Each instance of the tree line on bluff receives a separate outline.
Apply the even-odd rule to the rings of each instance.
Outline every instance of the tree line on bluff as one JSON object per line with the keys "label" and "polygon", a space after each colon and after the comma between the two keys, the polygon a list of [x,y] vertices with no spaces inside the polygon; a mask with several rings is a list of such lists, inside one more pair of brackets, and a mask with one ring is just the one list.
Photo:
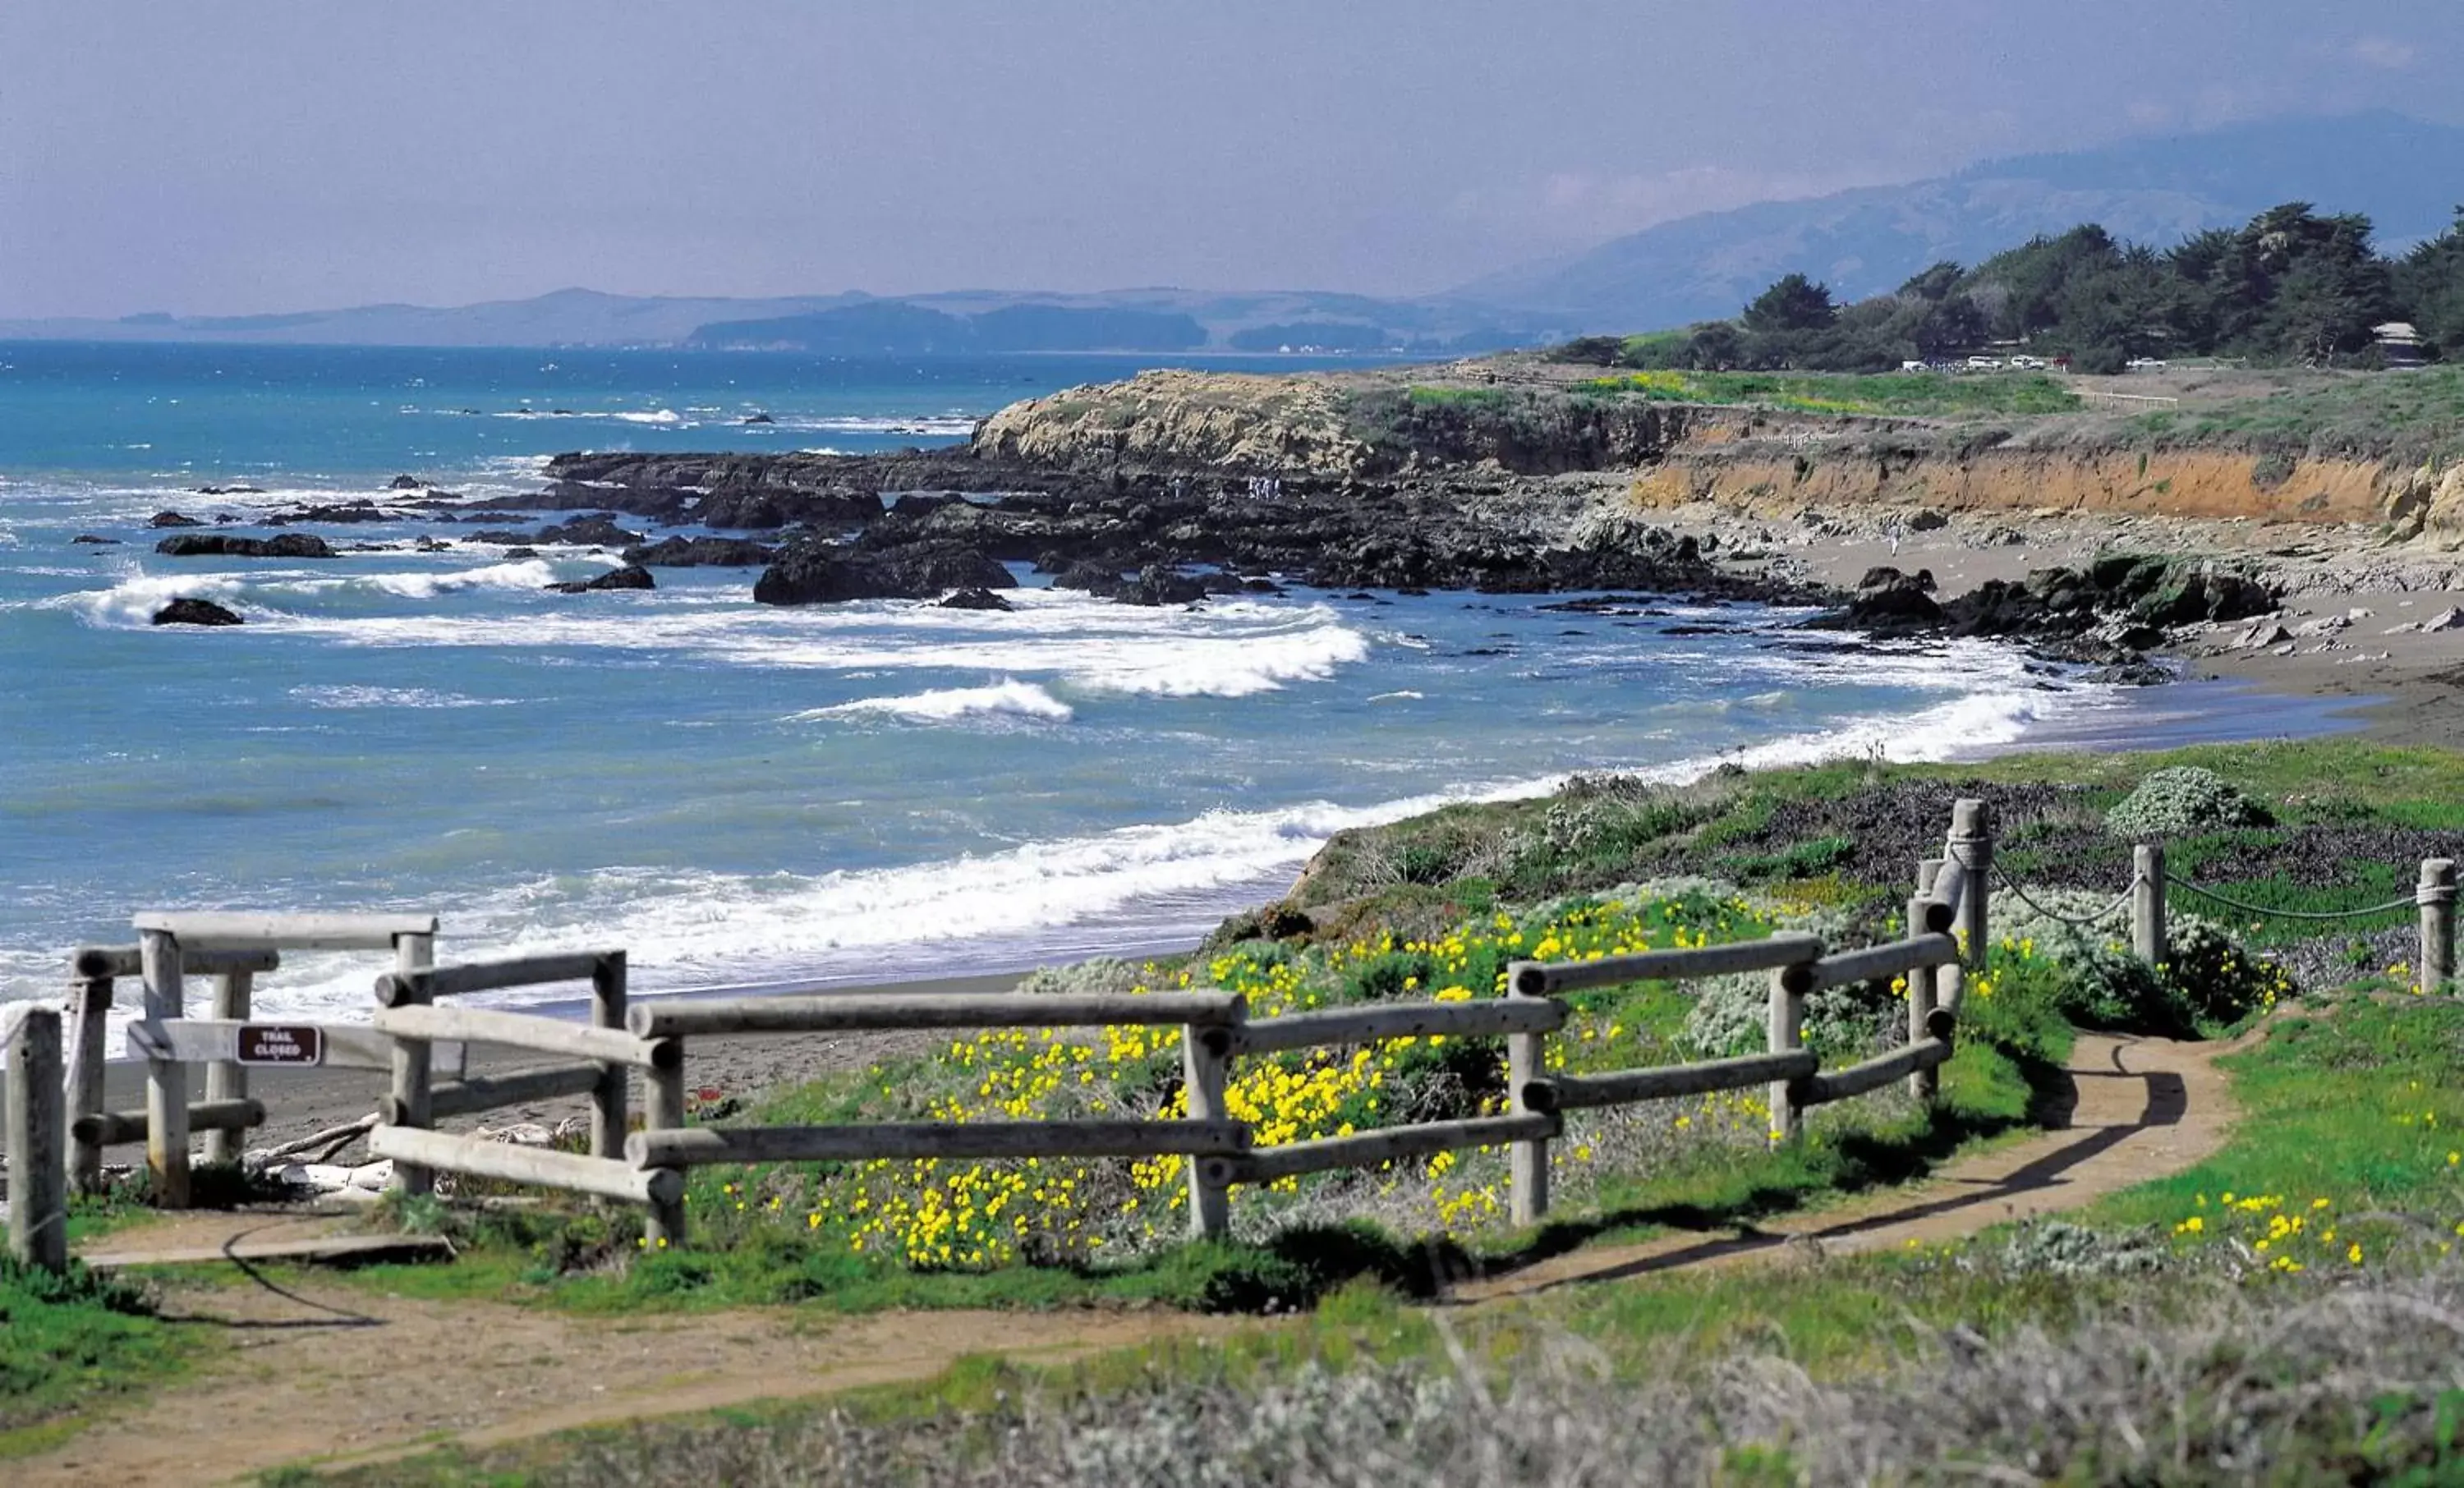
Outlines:
{"label": "tree line on bluff", "polygon": [[2226,355],[2267,363],[2356,366],[2378,364],[2373,327],[2393,319],[2413,324],[2429,356],[2464,357],[2464,206],[2450,230],[2391,259],[2377,252],[2366,214],[2321,214],[2299,201],[2265,210],[2240,229],[2207,230],[2166,251],[2120,241],[2092,223],[2001,252],[1970,270],[1945,260],[1913,276],[1892,293],[1843,305],[1803,273],[1785,275],[1753,300],[1737,318],[1642,336],[1581,338],[1558,349],[1565,360],[1647,369],[1875,371],[1970,351],[1994,341],[2024,342],[2037,355],[2065,357],[2076,372],[2112,374],[2136,358]]}

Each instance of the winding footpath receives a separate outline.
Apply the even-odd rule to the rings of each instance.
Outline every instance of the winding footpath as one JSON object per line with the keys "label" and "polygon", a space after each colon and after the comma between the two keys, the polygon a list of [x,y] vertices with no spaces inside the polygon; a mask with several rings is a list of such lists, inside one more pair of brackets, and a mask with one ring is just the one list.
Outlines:
{"label": "winding footpath", "polygon": [[[930,1312],[849,1317],[786,1308],[629,1317],[586,1317],[496,1302],[413,1302],[307,1273],[270,1276],[240,1261],[240,1284],[173,1286],[165,1314],[220,1333],[233,1352],[168,1390],[123,1405],[55,1451],[0,1468],[13,1486],[106,1483],[124,1488],[241,1478],[285,1463],[350,1464],[391,1457],[450,1441],[479,1447],[576,1427],[932,1378],[963,1357],[987,1353],[1045,1365],[1170,1337],[1215,1336],[1273,1324],[1164,1312]],[[2240,1046],[2080,1035],[2068,1067],[2075,1094],[2066,1126],[1966,1160],[1907,1187],[1748,1229],[1577,1250],[1510,1275],[1458,1286],[1453,1300],[1466,1305],[1697,1267],[1788,1262],[1949,1240],[2005,1221],[2078,1209],[2110,1193],[2189,1167],[2224,1145],[2235,1109],[2216,1058]],[[300,1222],[263,1214],[189,1215],[154,1230],[120,1232],[109,1244],[262,1241]]]}

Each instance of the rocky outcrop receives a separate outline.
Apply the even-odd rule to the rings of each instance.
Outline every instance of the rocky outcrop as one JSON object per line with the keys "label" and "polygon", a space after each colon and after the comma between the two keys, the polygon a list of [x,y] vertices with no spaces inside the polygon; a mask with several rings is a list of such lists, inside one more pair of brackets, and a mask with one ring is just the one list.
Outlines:
{"label": "rocky outcrop", "polygon": [[309,534],[286,534],[271,538],[237,536],[225,534],[183,534],[159,540],[155,552],[171,557],[221,557],[296,558],[330,558],[337,556],[324,538]]}
{"label": "rocky outcrop", "polygon": [[2279,595],[2248,572],[2230,564],[2180,557],[2117,555],[2076,567],[2056,567],[2031,573],[2023,581],[1991,580],[1967,595],[1937,601],[1929,574],[1911,576],[1885,566],[1870,571],[1845,605],[1808,622],[1811,628],[1857,629],[1881,637],[1929,636],[1978,637],[2018,641],[2054,659],[2114,667],[2109,680],[2137,683],[2164,679],[2143,653],[2168,641],[2177,628],[2266,615],[2277,608]]}
{"label": "rocky outcrop", "polygon": [[991,591],[980,587],[967,587],[954,590],[936,602],[936,607],[955,609],[1000,612],[1013,612],[1017,607],[1013,602]]}
{"label": "rocky outcrop", "polygon": [[957,589],[997,590],[1016,587],[1007,568],[979,549],[952,541],[926,540],[864,550],[850,545],[808,539],[790,544],[755,582],[754,600],[766,604],[792,605],[886,598],[927,599]]}
{"label": "rocky outcrop", "polygon": [[159,529],[201,527],[207,525],[204,521],[171,510],[155,513],[149,519],[148,526]]}
{"label": "rocky outcrop", "polygon": [[621,590],[649,590],[655,588],[654,579],[647,569],[637,565],[627,564],[584,580],[573,580],[551,583],[545,586],[549,591],[571,594]]}
{"label": "rocky outcrop", "polygon": [[1365,470],[1373,452],[1351,429],[1344,393],[1330,383],[1313,380],[1183,371],[1149,371],[1120,383],[1082,386],[1011,405],[979,426],[971,444],[978,458],[1081,471],[1107,470],[1125,465],[1145,469],[1205,469],[1341,475]]}
{"label": "rocky outcrop", "polygon": [[80,534],[71,539],[72,545],[91,545],[95,546],[115,545],[121,545],[121,539],[92,534]]}
{"label": "rocky outcrop", "polygon": [[218,603],[205,599],[185,597],[175,599],[152,615],[151,624],[155,625],[171,625],[231,626],[244,624],[243,616]]}
{"label": "rocky outcrop", "polygon": [[300,523],[338,524],[386,522],[402,519],[402,514],[380,507],[371,501],[359,500],[345,503],[306,505],[278,512],[264,517],[265,525],[279,526]]}
{"label": "rocky outcrop", "polygon": [[777,559],[780,549],[748,539],[709,536],[693,537],[671,536],[653,543],[634,545],[623,551],[627,562],[648,566],[688,567],[696,566],[762,567]]}

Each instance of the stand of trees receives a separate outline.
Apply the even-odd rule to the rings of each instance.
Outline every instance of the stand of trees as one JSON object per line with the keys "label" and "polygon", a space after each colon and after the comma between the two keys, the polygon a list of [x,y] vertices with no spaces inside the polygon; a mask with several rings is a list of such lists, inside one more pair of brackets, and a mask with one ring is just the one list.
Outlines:
{"label": "stand of trees", "polygon": [[2202,231],[2168,251],[2121,242],[2093,223],[2002,252],[1971,269],[1938,262],[1886,295],[1836,305],[1826,286],[1794,273],[1776,281],[1731,321],[1705,322],[1683,332],[1633,338],[1583,338],[1562,349],[1569,359],[1641,368],[1870,371],[1972,351],[1994,341],[2021,341],[2038,357],[2066,357],[2074,370],[2118,372],[2132,358],[2221,355],[2272,363],[2370,366],[2378,361],[2372,327],[2391,319],[2412,322],[2431,355],[2464,357],[2464,206],[2450,230],[2393,260],[2375,252],[2370,220],[2363,214],[2320,214],[2307,203],[2290,203],[2260,213],[2242,228]]}

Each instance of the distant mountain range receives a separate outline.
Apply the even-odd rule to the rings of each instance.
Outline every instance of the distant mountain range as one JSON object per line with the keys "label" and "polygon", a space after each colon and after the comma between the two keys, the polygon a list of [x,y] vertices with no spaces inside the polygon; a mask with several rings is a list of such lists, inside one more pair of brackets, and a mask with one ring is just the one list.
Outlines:
{"label": "distant mountain range", "polygon": [[1605,332],[1632,332],[1733,316],[1751,296],[1790,271],[1825,281],[1842,301],[1891,290],[1931,264],[1947,258],[1971,266],[1995,252],[2092,220],[2123,239],[2164,247],[2209,227],[2239,226],[2267,207],[2301,199],[2327,210],[2366,212],[2376,222],[2382,250],[2442,231],[2464,198],[2464,130],[2382,111],[2332,118],[2277,120],[2197,134],[2131,140],[2106,148],[1986,162],[1944,178],[1693,216],[1620,238],[1571,258],[1491,275],[1463,287],[1452,295],[1502,317]]}
{"label": "distant mountain range", "polygon": [[1944,178],[1691,216],[1612,241],[1581,254],[1496,274],[1441,295],[1407,300],[1315,291],[1223,293],[1148,289],[1072,295],[979,291],[890,297],[854,294],[770,298],[633,297],[572,288],[529,299],[447,308],[389,305],[269,316],[0,321],[0,338],[419,345],[761,347],[843,355],[1025,351],[1387,351],[1441,356],[1533,343],[1583,333],[1639,331],[1733,315],[1756,292],[1792,270],[1824,280],[1844,300],[1888,290],[1942,258],[1969,264],[2037,235],[2096,220],[2123,238],[2164,246],[2207,227],[2236,226],[2265,208],[2295,199],[2372,215],[2387,247],[2442,231],[2464,198],[2464,130],[2383,111],[2330,118],[2270,120],[2198,134],[2144,138],[2098,149],[1986,162]]}

